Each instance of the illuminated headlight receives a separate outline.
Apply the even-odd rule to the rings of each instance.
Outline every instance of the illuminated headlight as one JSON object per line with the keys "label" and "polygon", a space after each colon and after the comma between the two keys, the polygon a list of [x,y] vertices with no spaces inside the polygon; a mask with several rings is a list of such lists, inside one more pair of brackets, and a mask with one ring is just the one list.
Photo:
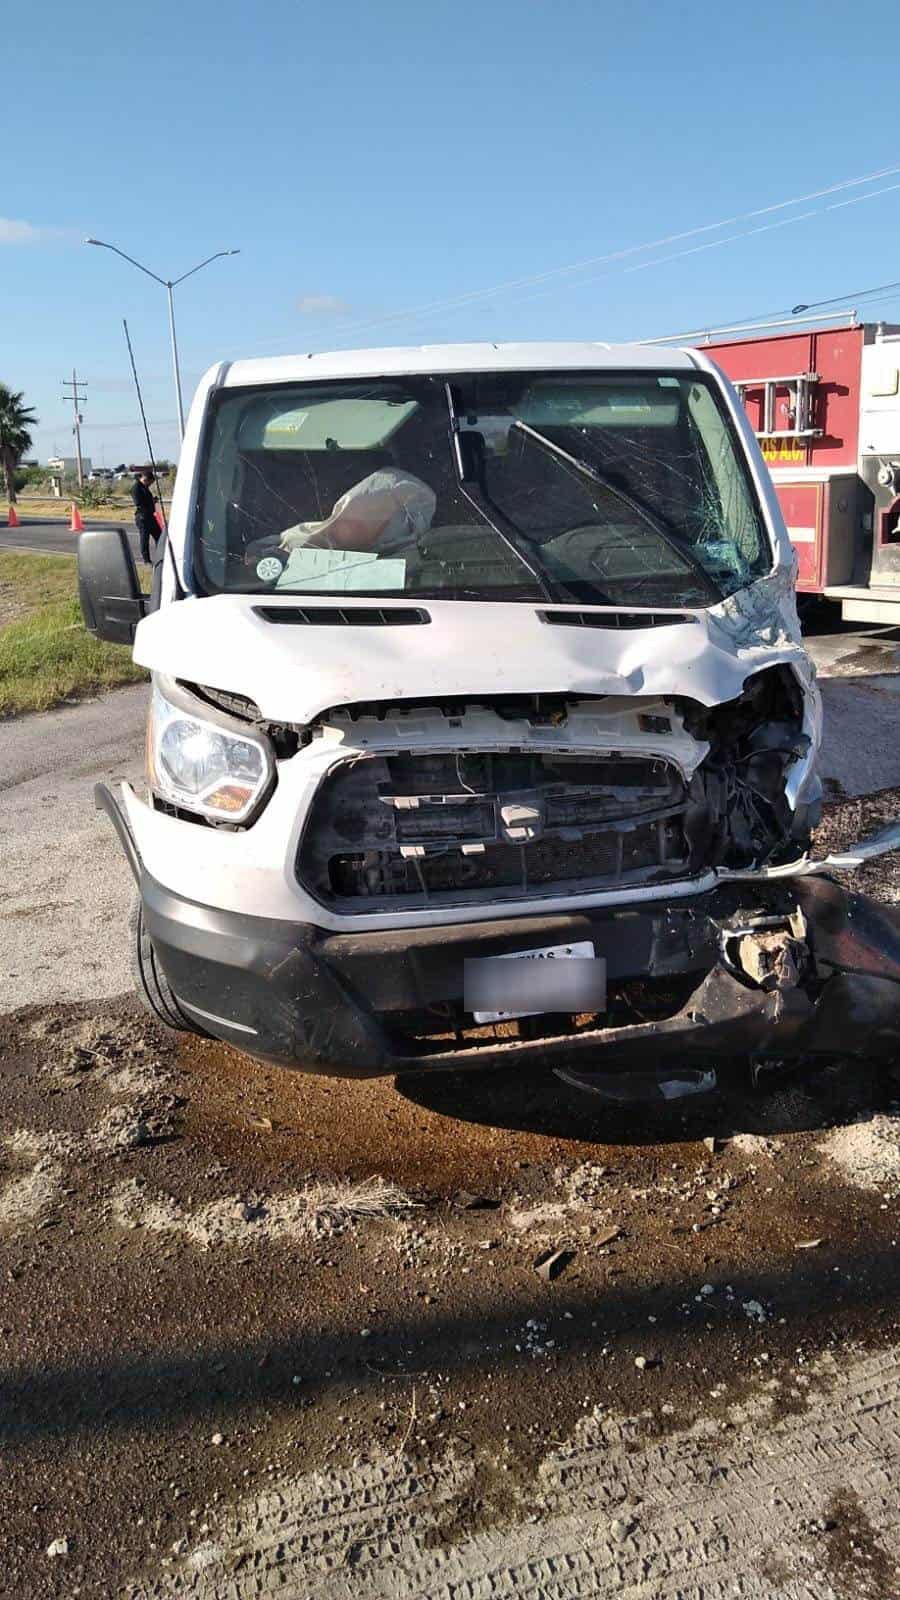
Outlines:
{"label": "illuminated headlight", "polygon": [[169,700],[156,683],[153,690],[148,728],[148,778],[151,789],[164,800],[214,820],[238,824],[247,821],[273,781],[274,766],[271,748],[266,738],[243,730],[212,710],[208,717],[193,710],[188,696],[182,705]]}

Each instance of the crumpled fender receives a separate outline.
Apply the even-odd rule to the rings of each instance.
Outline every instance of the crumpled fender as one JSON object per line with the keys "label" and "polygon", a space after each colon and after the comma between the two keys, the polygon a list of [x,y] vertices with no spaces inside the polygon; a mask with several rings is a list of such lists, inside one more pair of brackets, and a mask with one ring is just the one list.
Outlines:
{"label": "crumpled fender", "polygon": [[796,885],[796,894],[805,914],[818,977],[826,979],[835,971],[888,980],[900,985],[900,906],[884,903],[845,889],[831,878],[813,876]]}
{"label": "crumpled fender", "polygon": [[[747,1058],[796,1059],[844,1055],[875,1059],[894,1055],[900,1045],[900,906],[886,905],[847,890],[831,878],[813,874],[796,882],[797,916],[779,919],[762,911],[756,925],[721,926],[721,957],[678,1013],[657,1023],[644,1023],[595,1035],[602,1064],[598,1071],[557,1068],[557,1075],[570,1084],[612,1100],[628,1100],[631,1079],[638,1099],[671,1099],[715,1088],[718,1067]],[[712,1071],[696,1071],[705,1061],[714,1064]],[[685,1063],[694,1061],[695,1071],[685,1071]]]}

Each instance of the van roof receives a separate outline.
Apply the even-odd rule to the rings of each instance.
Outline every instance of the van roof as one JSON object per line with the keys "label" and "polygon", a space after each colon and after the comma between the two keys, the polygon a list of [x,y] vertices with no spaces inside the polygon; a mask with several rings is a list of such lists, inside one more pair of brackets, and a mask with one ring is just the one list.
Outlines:
{"label": "van roof", "polygon": [[533,342],[444,344],[323,352],[239,360],[227,365],[218,382],[226,386],[263,385],[294,381],[494,370],[588,369],[691,370],[696,366],[689,350],[665,349],[634,343],[613,344],[598,342]]}

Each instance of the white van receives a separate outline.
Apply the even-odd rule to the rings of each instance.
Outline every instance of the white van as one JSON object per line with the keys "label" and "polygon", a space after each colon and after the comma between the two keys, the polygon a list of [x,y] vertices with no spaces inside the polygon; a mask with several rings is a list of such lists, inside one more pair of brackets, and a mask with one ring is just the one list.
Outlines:
{"label": "white van", "polygon": [[81,598],[88,626],[102,638],[134,641],[134,658],[151,672],[146,793],[100,786],[96,796],[115,824],[139,888],[131,931],[140,992],[164,1023],[217,1036],[257,1056],[304,1070],[354,1076],[543,1059],[585,1087],[669,1095],[713,1086],[717,1062],[864,1047],[897,1038],[900,937],[895,914],[845,892],[823,872],[900,844],[896,826],[848,857],[813,864],[807,846],[819,813],[820,698],[797,625],[793,553],[756,440],[730,386],[704,353],[588,343],[449,346],[225,362],[204,376],[192,407],[152,600],[141,596],[126,538],[116,528],[86,531],[79,543]]}

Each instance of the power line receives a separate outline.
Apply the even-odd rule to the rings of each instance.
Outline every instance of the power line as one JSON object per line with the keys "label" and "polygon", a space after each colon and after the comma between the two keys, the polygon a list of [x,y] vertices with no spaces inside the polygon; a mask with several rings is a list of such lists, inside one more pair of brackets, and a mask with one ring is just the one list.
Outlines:
{"label": "power line", "polygon": [[[899,189],[900,182],[845,201],[838,202],[727,235],[723,238],[712,240],[663,256],[625,266],[612,273],[599,274],[583,280],[579,286],[621,273],[631,274],[647,270],[749,238],[821,216],[832,210],[848,205],[861,203]],[[791,204],[802,203],[800,198],[792,202],[784,202],[746,214],[746,221],[755,216],[770,214]],[[694,232],[713,231],[714,227],[728,225],[722,222]],[[539,289],[537,295],[527,296],[528,300],[538,299],[545,290]],[[834,192],[837,185],[833,187],[822,194]],[[642,247],[634,247],[631,253]]]}
{"label": "power line", "polygon": [[[632,274],[711,250],[748,238],[820,216],[846,205],[860,203],[900,189],[900,182],[852,199],[808,211],[749,229],[663,256],[617,269],[624,274]],[[617,275],[613,272],[582,280],[586,283]],[[540,289],[536,295],[528,296],[528,300],[539,298],[544,291]],[[791,308],[786,308],[785,314],[789,314]]]}
{"label": "power line", "polygon": [[867,290],[857,291],[827,299],[804,303],[792,308],[792,314],[796,313],[815,310],[832,305],[845,302],[850,303],[865,299],[891,291],[900,290],[900,280],[883,285],[877,286]]}
{"label": "power line", "polygon": [[837,306],[849,316],[859,302],[866,302],[870,305],[900,298],[900,281],[810,302],[803,302],[729,319],[728,323],[721,326],[695,329],[688,333],[663,336],[661,340],[645,340],[649,343],[665,342],[679,338],[699,337],[714,332],[720,333],[744,330],[749,327],[768,323],[774,326],[789,324],[794,317],[804,324],[817,319],[801,314],[822,311],[831,306]]}
{"label": "power line", "polygon": [[[531,288],[602,265],[625,260],[633,256],[774,213],[900,174],[900,166],[893,166],[837,182],[816,190],[708,223],[677,231],[650,241],[633,245],[526,276],[467,292],[461,295],[387,313],[377,318],[322,324],[311,331],[336,332],[341,336],[400,321],[467,307],[481,300],[516,289]],[[857,203],[890,191],[886,188],[775,223],[699,247],[690,252],[678,252],[657,261],[619,270],[632,271],[678,259],[684,254],[694,253],[780,226],[807,219],[843,205]],[[274,350],[296,345],[296,341],[279,340],[264,348]]]}

